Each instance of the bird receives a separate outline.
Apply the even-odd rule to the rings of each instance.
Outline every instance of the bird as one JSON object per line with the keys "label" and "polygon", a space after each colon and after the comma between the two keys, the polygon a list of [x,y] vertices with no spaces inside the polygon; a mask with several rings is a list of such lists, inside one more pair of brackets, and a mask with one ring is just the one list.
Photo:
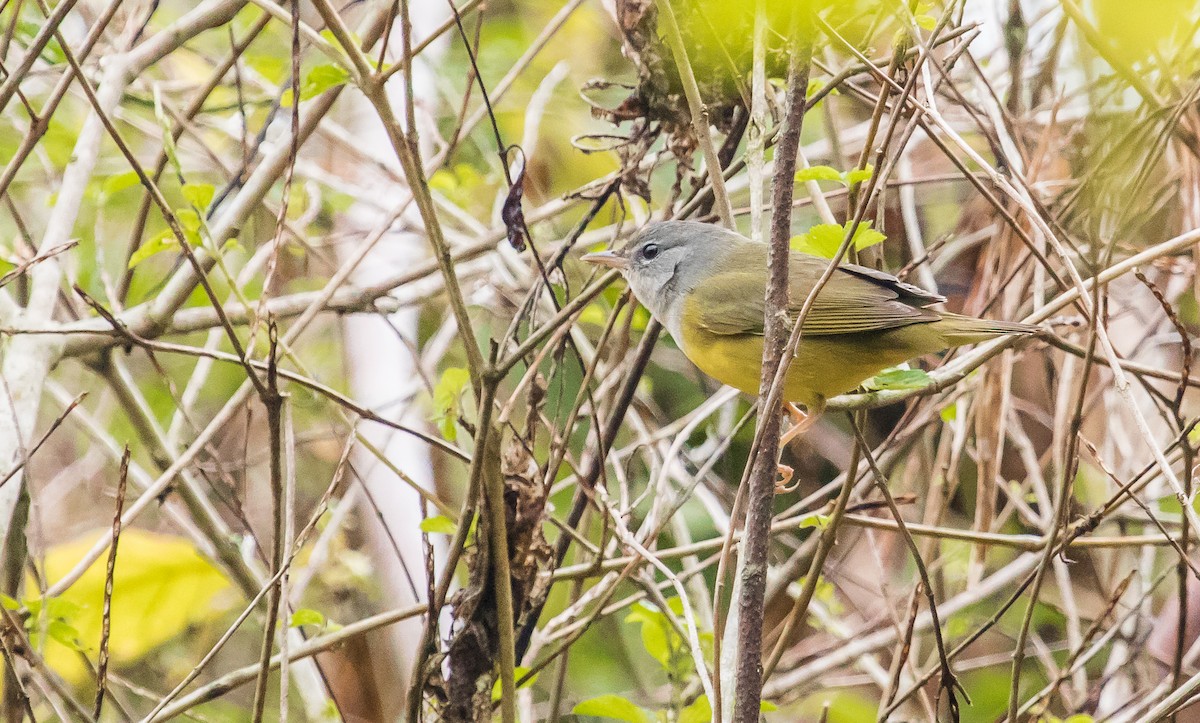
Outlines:
{"label": "bird", "polygon": [[[695,221],[670,220],[646,224],[626,247],[586,254],[583,261],[620,270],[637,300],[666,328],[686,357],[708,376],[750,395],[758,394],[761,375],[769,247],[730,230]],[[1039,328],[1027,324],[977,318],[928,308],[946,298],[878,270],[843,262],[818,294],[803,322],[800,341],[785,377],[782,398],[796,423],[784,434],[783,445],[809,428],[825,408],[827,398],[849,392],[883,370],[920,356],[1005,335],[1033,335]],[[793,250],[789,253],[787,314],[793,327],[805,301],[831,261]],[[806,415],[794,407],[803,404]]]}

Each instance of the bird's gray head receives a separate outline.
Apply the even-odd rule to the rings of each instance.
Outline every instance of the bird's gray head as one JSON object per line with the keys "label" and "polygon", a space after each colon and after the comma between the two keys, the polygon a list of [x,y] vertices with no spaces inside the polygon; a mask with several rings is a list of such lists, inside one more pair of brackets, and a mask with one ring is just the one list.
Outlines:
{"label": "bird's gray head", "polygon": [[621,270],[638,300],[678,338],[679,316],[682,312],[682,302],[688,292],[723,265],[738,244],[750,242],[736,233],[707,224],[690,221],[666,221],[646,225],[623,250],[586,254],[583,260]]}

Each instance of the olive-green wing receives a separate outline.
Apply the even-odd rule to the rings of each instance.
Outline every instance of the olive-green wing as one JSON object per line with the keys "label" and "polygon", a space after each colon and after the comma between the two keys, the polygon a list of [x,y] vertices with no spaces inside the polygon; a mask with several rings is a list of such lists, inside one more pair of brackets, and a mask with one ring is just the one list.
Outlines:
{"label": "olive-green wing", "polygon": [[[840,267],[819,295],[805,320],[804,333],[813,336],[835,335],[887,330],[914,324],[937,321],[941,316],[936,312],[922,307],[942,299],[937,296],[903,283],[886,274],[861,267]],[[722,335],[763,334],[765,279],[761,272],[728,271],[714,275],[693,291],[685,312],[710,333]],[[793,253],[792,259],[789,313],[794,317],[798,316],[808,294],[824,270],[824,260]]]}

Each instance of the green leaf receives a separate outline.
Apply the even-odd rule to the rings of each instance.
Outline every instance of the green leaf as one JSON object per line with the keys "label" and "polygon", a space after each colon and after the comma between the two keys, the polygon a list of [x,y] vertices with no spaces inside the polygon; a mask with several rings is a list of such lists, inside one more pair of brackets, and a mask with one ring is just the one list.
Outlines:
{"label": "green leaf", "polygon": [[853,243],[856,250],[861,251],[877,244],[885,240],[885,235],[871,228],[871,221],[862,221],[855,231]]}
{"label": "green leaf", "polygon": [[943,422],[950,422],[957,419],[957,404],[951,403],[940,410],[939,415]]}
{"label": "green leaf", "polygon": [[178,176],[183,176],[182,167],[178,155],[173,133],[173,125],[163,109],[159,85],[155,84],[153,88],[154,111],[155,117],[159,124],[162,132],[163,151],[170,162],[172,168]]}
{"label": "green leaf", "polygon": [[318,611],[311,609],[303,608],[295,611],[292,615],[289,622],[289,627],[300,627],[306,625],[324,626],[326,620],[325,616]]}
{"label": "green leaf", "polygon": [[444,438],[452,442],[456,440],[457,432],[455,424],[460,411],[461,396],[470,380],[469,372],[465,368],[453,367],[445,369],[433,391],[434,421],[438,422]]}
{"label": "green leaf", "polygon": [[19,610],[21,606],[20,602],[10,596],[4,594],[0,594],[0,605],[5,609],[12,611]]}
{"label": "green leaf", "polygon": [[591,303],[586,306],[579,315],[577,319],[579,323],[600,326],[604,326],[607,321],[607,315],[606,311],[602,305],[598,303]]}
{"label": "green leaf", "polygon": [[[492,702],[500,701],[502,697],[502,689],[501,682],[498,677],[493,685],[492,694]],[[523,666],[514,666],[514,680],[519,681],[530,672],[530,668]],[[520,689],[526,688],[534,684],[539,676],[539,674],[534,674],[527,680],[522,683],[518,683],[517,688]]]}
{"label": "green leaf", "polygon": [[915,17],[915,21],[918,26],[926,30],[932,31],[936,27],[937,19],[930,14],[921,14],[916,16]]}
{"label": "green leaf", "polygon": [[791,247],[795,250],[828,259],[833,259],[845,236],[845,230],[841,225],[833,224],[819,224],[812,227],[806,232],[791,239]]}
{"label": "green leaf", "polygon": [[[122,531],[113,579],[109,650],[114,666],[129,666],[143,658],[147,653],[171,640],[185,641],[189,631],[224,614],[239,599],[226,577],[187,540],[131,528]],[[107,562],[103,557],[91,565],[61,596],[47,601],[45,619],[59,619],[68,627],[46,625],[45,662],[75,686],[94,679],[94,673],[84,666],[76,649],[68,643],[74,642],[92,650],[98,648],[101,630]],[[45,583],[51,586],[71,571],[95,541],[92,535],[48,549],[45,558]],[[37,605],[27,605],[32,612]]]}
{"label": "green leaf", "polygon": [[250,68],[263,76],[269,82],[278,85],[286,79],[290,64],[288,57],[277,53],[246,53],[242,57]]}
{"label": "green leaf", "polygon": [[419,525],[420,530],[429,534],[441,534],[452,535],[456,532],[457,528],[456,524],[447,517],[441,515],[423,519]]}
{"label": "green leaf", "polygon": [[701,695],[692,703],[680,711],[677,721],[680,723],[709,723],[712,719],[712,712],[710,703],[705,695]]}
{"label": "green leaf", "polygon": [[888,390],[919,389],[928,386],[934,380],[922,369],[890,369],[879,374],[867,381],[865,385],[868,389],[877,390]]}
{"label": "green leaf", "polygon": [[199,215],[193,209],[176,209],[174,213],[188,243],[194,246],[201,244],[201,238],[200,233],[203,223]]}
{"label": "green leaf", "polygon": [[814,528],[824,529],[827,525],[829,521],[829,516],[817,514],[802,518],[798,525],[799,529]]}
{"label": "green leaf", "polygon": [[574,715],[587,715],[613,719],[630,723],[653,723],[654,719],[650,713],[623,697],[611,694],[607,694],[583,701],[578,704],[571,710]]}
{"label": "green leaf", "polygon": [[852,185],[858,183],[868,180],[873,176],[874,168],[873,164],[867,164],[863,169],[853,169],[845,173],[843,177],[844,182],[848,185]]}
{"label": "green leaf", "polygon": [[[849,221],[846,225],[830,224],[819,224],[812,227],[806,232],[792,238],[790,242],[792,249],[827,259],[834,258],[849,230]],[[871,228],[871,221],[862,221],[855,230],[853,241],[855,249],[860,251],[883,241],[886,237],[881,233]]]}
{"label": "green leaf", "polygon": [[115,195],[120,192],[129,188],[139,185],[140,181],[138,174],[134,171],[127,172],[113,175],[106,178],[102,186],[101,195],[106,198]]}
{"label": "green leaf", "polygon": [[[349,72],[341,66],[330,64],[322,64],[312,68],[304,78],[300,86],[300,100],[305,101],[313,98],[332,88],[345,84],[350,78]],[[291,107],[293,103],[290,90],[281,97],[281,107]]]}
{"label": "green leaf", "polygon": [[663,613],[644,604],[640,604],[631,609],[630,613],[624,620],[629,623],[641,623],[640,631],[643,647],[664,669],[670,670],[672,666],[673,648],[678,649],[678,644],[672,645],[673,639],[677,637]]}
{"label": "green leaf", "polygon": [[795,179],[797,182],[818,181],[822,180],[829,181],[842,181],[842,174],[831,166],[819,165],[799,170],[795,174]]}
{"label": "green leaf", "polygon": [[61,619],[50,620],[45,632],[49,638],[72,650],[79,652],[84,651],[85,647],[79,642],[79,632],[75,627]]}
{"label": "green leaf", "polygon": [[215,195],[215,189],[213,185],[209,184],[199,184],[185,183],[182,188],[182,195],[194,208],[202,211],[208,208]]}
{"label": "green leaf", "polygon": [[179,243],[171,230],[167,229],[142,244],[131,256],[127,268],[132,269],[145,260],[157,254],[170,250],[179,250]]}

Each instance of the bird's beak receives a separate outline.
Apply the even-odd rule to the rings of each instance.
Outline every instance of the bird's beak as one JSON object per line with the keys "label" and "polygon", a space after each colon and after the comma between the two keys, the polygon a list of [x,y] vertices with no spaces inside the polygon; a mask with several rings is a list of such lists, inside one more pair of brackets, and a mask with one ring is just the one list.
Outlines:
{"label": "bird's beak", "polygon": [[620,253],[609,250],[600,252],[586,254],[581,257],[583,261],[598,265],[616,269],[623,270],[628,267],[628,260],[626,256]]}

